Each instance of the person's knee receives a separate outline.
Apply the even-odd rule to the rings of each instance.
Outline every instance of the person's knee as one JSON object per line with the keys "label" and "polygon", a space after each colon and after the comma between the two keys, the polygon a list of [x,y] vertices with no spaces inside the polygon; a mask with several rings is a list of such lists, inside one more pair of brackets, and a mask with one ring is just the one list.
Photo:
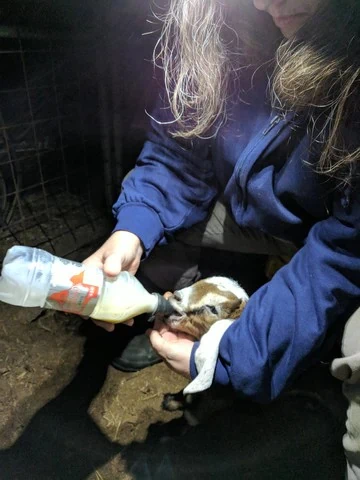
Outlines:
{"label": "person's knee", "polygon": [[354,384],[360,381],[360,309],[357,309],[349,319],[346,324],[343,332],[342,343],[342,358],[338,358],[334,360],[331,366],[331,372],[334,377],[342,381],[346,381]]}
{"label": "person's knee", "polygon": [[344,393],[350,403],[347,411],[346,432],[343,438],[343,445],[348,465],[348,478],[354,480],[360,480],[360,384],[350,384],[347,382],[344,383]]}
{"label": "person's knee", "polygon": [[352,356],[360,352],[360,308],[358,308],[352,315],[347,322],[343,333],[342,348],[342,352],[344,357]]}
{"label": "person's knee", "polygon": [[331,373],[335,377],[343,382],[343,392],[349,403],[347,411],[346,432],[343,438],[343,445],[347,460],[348,465],[347,470],[348,480],[360,480],[360,309],[357,309],[349,319],[345,326],[342,342],[342,351],[343,357],[335,359],[332,363],[331,368]]}

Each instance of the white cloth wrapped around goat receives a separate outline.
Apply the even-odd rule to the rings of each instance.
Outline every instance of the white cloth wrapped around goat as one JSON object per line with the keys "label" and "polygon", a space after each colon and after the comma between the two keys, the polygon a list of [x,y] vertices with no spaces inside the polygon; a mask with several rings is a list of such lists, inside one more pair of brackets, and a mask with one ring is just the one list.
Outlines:
{"label": "white cloth wrapped around goat", "polygon": [[191,394],[201,392],[207,389],[211,386],[213,379],[219,351],[219,345],[222,337],[225,332],[233,322],[235,320],[231,320],[223,319],[225,320],[220,320],[213,324],[209,330],[201,339],[199,347],[195,354],[195,362],[198,373],[197,377],[188,385],[184,389],[184,394]]}

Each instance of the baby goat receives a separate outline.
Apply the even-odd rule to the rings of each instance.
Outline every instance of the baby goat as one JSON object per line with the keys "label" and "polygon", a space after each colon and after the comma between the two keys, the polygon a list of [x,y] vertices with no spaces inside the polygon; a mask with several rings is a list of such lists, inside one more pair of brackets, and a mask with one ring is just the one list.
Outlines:
{"label": "baby goat", "polygon": [[203,336],[216,321],[223,319],[235,319],[240,316],[248,300],[248,296],[242,287],[234,280],[226,277],[214,276],[199,281],[189,287],[174,292],[172,296],[168,299],[175,311],[176,312],[164,318],[164,322],[174,331],[180,331],[189,334],[198,340]]}
{"label": "baby goat", "polygon": [[[189,287],[174,292],[168,299],[176,312],[162,319],[172,330],[186,333],[197,339],[202,337],[216,321],[224,319],[235,319],[240,316],[248,300],[248,296],[242,287],[234,280],[226,277],[214,276],[199,281]],[[184,410],[184,416],[188,425],[195,425],[201,422],[204,417],[208,417],[210,413],[229,406],[229,396],[233,398],[228,391],[219,393],[211,389],[211,391],[195,394],[184,395],[182,391],[175,393],[165,394],[163,402],[163,408],[169,411]]]}

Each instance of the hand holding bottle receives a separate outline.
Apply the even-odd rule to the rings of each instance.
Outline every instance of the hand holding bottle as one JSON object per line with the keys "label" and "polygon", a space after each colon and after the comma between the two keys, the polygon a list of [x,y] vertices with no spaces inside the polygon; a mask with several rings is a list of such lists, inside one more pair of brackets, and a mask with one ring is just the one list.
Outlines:
{"label": "hand holding bottle", "polygon": [[128,271],[134,275],[138,269],[143,251],[140,240],[138,237],[130,232],[124,231],[118,231],[113,233],[105,243],[94,253],[82,262],[85,264],[98,267],[102,269],[106,275],[112,276],[116,276],[122,271]]}
{"label": "hand holding bottle", "polygon": [[[93,254],[82,262],[89,266],[95,266],[103,269],[104,273],[109,276],[116,276],[122,271],[126,270],[133,274],[137,273],[143,251],[139,238],[130,232],[124,231],[118,231],[113,233],[105,243]],[[114,325],[101,321],[93,320],[95,324],[110,332],[114,330]],[[133,325],[133,320],[129,320],[124,324]]]}

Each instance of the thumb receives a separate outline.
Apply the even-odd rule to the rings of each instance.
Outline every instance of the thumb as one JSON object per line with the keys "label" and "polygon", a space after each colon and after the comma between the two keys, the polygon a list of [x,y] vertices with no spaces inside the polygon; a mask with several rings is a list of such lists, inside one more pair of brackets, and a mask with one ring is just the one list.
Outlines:
{"label": "thumb", "polygon": [[113,253],[109,255],[104,259],[103,270],[106,275],[113,276],[117,276],[121,271],[122,263],[121,259],[121,255],[114,253]]}
{"label": "thumb", "polygon": [[160,334],[157,330],[149,330],[146,332],[149,337],[150,342],[155,351],[161,356],[161,357],[166,358],[167,348],[167,343],[166,341]]}
{"label": "thumb", "polygon": [[96,253],[88,257],[82,261],[82,264],[87,266],[96,267],[102,269],[103,269],[103,263],[102,259],[98,256],[97,257]]}
{"label": "thumb", "polygon": [[114,331],[115,327],[115,325],[111,323],[104,322],[102,321],[92,320],[94,324],[95,324],[100,327],[104,329],[108,332],[110,332]]}

